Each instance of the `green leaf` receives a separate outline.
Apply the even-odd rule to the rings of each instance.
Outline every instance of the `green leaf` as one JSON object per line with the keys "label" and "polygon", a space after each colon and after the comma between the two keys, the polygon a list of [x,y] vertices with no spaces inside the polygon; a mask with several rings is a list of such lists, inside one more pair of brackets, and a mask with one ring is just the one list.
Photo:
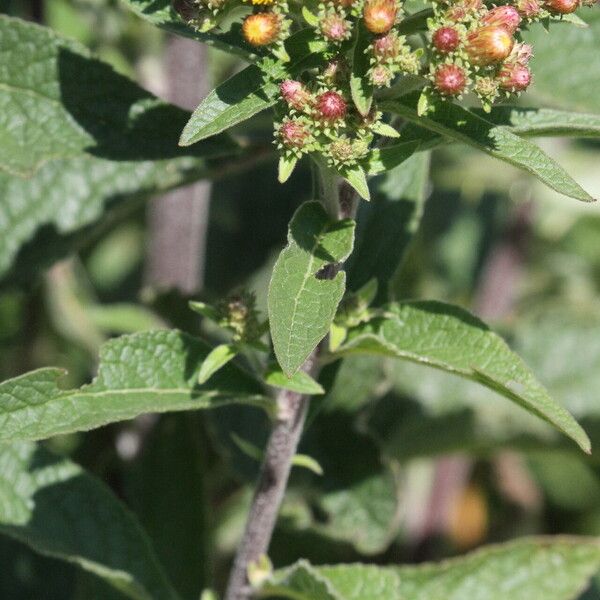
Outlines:
{"label": "green leaf", "polygon": [[522,360],[508,348],[505,342],[478,319],[460,308],[436,302],[412,302],[401,304],[393,304],[385,307],[385,317],[375,317],[369,322],[350,331],[346,341],[339,350],[341,354],[364,352],[399,358],[431,366],[478,382],[501,394],[552,425],[572,439],[586,452],[590,453],[590,442],[586,434],[569,413],[552,399]]}
{"label": "green leaf", "polygon": [[[47,161],[77,157],[82,155],[118,161],[143,161],[176,158],[186,156],[207,156],[206,148],[198,152],[181,151],[176,142],[177,129],[186,119],[185,111],[161,102],[127,78],[118,74],[108,65],[91,57],[85,48],[59,37],[48,29],[10,17],[0,16],[0,46],[4,68],[0,74],[0,84],[3,88],[0,132],[3,142],[0,148],[0,169],[21,176],[30,176]],[[231,153],[235,145],[221,142],[208,148],[212,155]]]}
{"label": "green leaf", "polygon": [[462,600],[468,599],[495,600],[530,600],[537,597],[546,600],[572,600],[583,590],[600,566],[600,544],[595,538],[564,537],[524,539],[503,545],[487,547],[467,555],[437,564],[431,563],[418,566],[384,567],[360,564],[314,567],[303,560],[287,569],[276,571],[272,581],[265,584],[261,592],[265,596],[279,595],[296,600]]}
{"label": "green leaf", "polygon": [[319,202],[307,202],[300,207],[291,220],[288,235],[288,246],[283,250],[275,264],[269,288],[268,302],[271,333],[276,357],[285,374],[291,377],[299,368],[328,331],[345,290],[345,273],[338,270],[338,265],[348,257],[352,250],[355,224],[351,219],[333,221]]}
{"label": "green leaf", "polygon": [[125,303],[115,303],[117,304],[95,305],[86,308],[86,311],[94,325],[105,332],[122,334],[131,333],[148,330],[157,329],[164,325],[156,314],[140,305]]}
{"label": "green leaf", "polygon": [[419,226],[427,193],[429,178],[429,153],[420,153],[412,156],[377,180],[375,186],[374,199],[370,204],[363,203],[359,206],[356,248],[351,257],[348,266],[349,288],[355,291],[375,276],[378,282],[377,303],[388,300],[389,282],[400,267],[408,247]]}
{"label": "green leaf", "polygon": [[98,374],[92,383],[75,390],[61,390],[57,384],[64,372],[60,369],[44,368],[0,383],[0,441],[33,440],[76,431],[86,431],[109,423],[130,419],[145,412],[164,412],[210,408],[233,402],[243,402],[266,406],[270,403],[261,394],[261,388],[253,379],[232,365],[228,365],[215,375],[207,387],[197,383],[199,369],[210,350],[208,344],[177,331],[153,331],[125,336],[107,342],[101,349]]}
{"label": "green leaf", "polygon": [[243,40],[239,26],[233,27],[226,33],[202,33],[195,28],[186,24],[174,9],[172,0],[121,0],[121,4],[127,7],[144,20],[171,33],[198,40],[232,54],[236,54],[249,60],[253,60],[258,57]]}
{"label": "green leaf", "polygon": [[178,596],[161,568],[146,536],[137,521],[103,484],[87,474],[78,466],[66,459],[58,458],[31,443],[0,446],[0,533],[21,541],[39,553],[71,562],[101,578],[130,598],[137,600],[177,600]]}
{"label": "green leaf", "polygon": [[373,97],[373,86],[368,78],[367,73],[370,67],[370,62],[367,50],[372,40],[372,36],[361,21],[357,27],[356,40],[353,51],[352,70],[350,77],[350,86],[352,99],[359,113],[365,117],[370,113]]}
{"label": "green leaf", "polygon": [[373,132],[386,137],[395,138],[399,138],[400,134],[395,128],[388,124],[382,121],[380,121],[375,123],[370,127]]}
{"label": "green leaf", "polygon": [[531,64],[532,70],[535,75],[534,82],[527,94],[549,105],[575,110],[600,112],[600,99],[597,92],[597,79],[596,74],[600,72],[600,16],[596,8],[581,13],[589,24],[589,28],[583,29],[575,27],[568,23],[552,23],[550,36],[540,27],[533,27],[523,34],[525,41],[534,45],[535,55]]}
{"label": "green leaf", "polygon": [[340,173],[342,176],[362,198],[368,201],[370,200],[370,194],[366,174],[362,167],[356,165],[356,166],[344,168]]}
{"label": "green leaf", "polygon": [[303,394],[312,395],[317,395],[324,394],[324,390],[322,386],[306,373],[302,371],[298,371],[290,378],[276,365],[271,365],[267,370],[264,376],[264,382],[273,387],[289,390]]}
{"label": "green leaf", "polygon": [[595,200],[573,180],[565,170],[533,143],[514,134],[508,128],[496,125],[468,110],[452,102],[438,101],[430,108],[426,115],[418,116],[416,108],[418,95],[410,94],[391,101],[385,101],[380,104],[380,108],[397,114],[431,131],[472,146],[498,159],[531,173],[551,188],[561,193],[576,199],[588,202]]}
{"label": "green leaf", "polygon": [[198,377],[198,383],[203,384],[207,382],[211,377],[235,357],[238,353],[238,348],[233,344],[222,344],[212,349],[203,361],[200,370]]}
{"label": "green leaf", "polygon": [[281,156],[279,160],[278,171],[278,180],[280,183],[284,183],[288,180],[292,173],[298,161],[298,158],[294,156]]}
{"label": "green leaf", "polygon": [[226,130],[248,119],[273,105],[279,98],[279,80],[299,74],[304,69],[321,61],[319,52],[324,47],[314,40],[314,29],[305,29],[291,36],[286,42],[286,48],[291,58],[290,65],[284,65],[271,59],[264,59],[259,65],[252,65],[234,75],[209,94],[196,109],[181,134],[180,142],[181,146],[188,146]]}
{"label": "green leaf", "polygon": [[410,158],[417,150],[420,144],[420,141],[410,141],[380,148],[374,148],[369,155],[368,164],[368,169],[369,175],[375,175],[389,171],[397,167]]}
{"label": "green leaf", "polygon": [[127,499],[153,543],[160,560],[177,590],[185,600],[197,600],[199,589],[208,585],[211,560],[210,534],[211,520],[205,477],[208,469],[204,435],[200,415],[180,414],[163,415],[143,440],[142,451],[130,465],[125,474],[125,491]]}

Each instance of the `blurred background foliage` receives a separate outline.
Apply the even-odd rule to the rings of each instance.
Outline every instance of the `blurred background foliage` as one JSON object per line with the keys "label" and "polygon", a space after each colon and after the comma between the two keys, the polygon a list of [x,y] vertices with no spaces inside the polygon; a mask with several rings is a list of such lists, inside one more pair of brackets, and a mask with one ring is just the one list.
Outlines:
{"label": "blurred background foliage", "polygon": [[[416,366],[362,358],[327,367],[321,377],[332,383],[332,391],[312,408],[320,417],[311,421],[301,449],[319,462],[325,476],[296,468],[271,550],[276,566],[303,556],[315,563],[365,559],[377,562],[415,562],[449,556],[476,546],[525,534],[562,533],[600,535],[600,465],[597,454],[588,458],[515,406],[480,387]],[[520,172],[463,147],[446,146],[434,153],[424,219],[401,269],[395,274],[391,292],[398,298],[431,298],[459,304],[477,313],[501,331],[553,393],[583,424],[598,448],[600,444],[600,212],[596,205],[578,204],[557,195]],[[258,462],[241,449],[239,439],[261,448],[268,429],[262,414],[245,407],[227,407],[210,413],[152,416],[46,442],[55,451],[69,456],[104,479],[142,520],[184,598],[193,599],[198,589],[222,582],[241,531]],[[25,287],[0,287],[0,377],[4,379],[48,363],[68,369],[65,385],[81,385],[93,376],[99,344],[113,335],[170,325],[214,337],[187,307],[185,293],[151,287],[144,275],[149,232],[145,204],[110,225],[78,254],[55,265]],[[268,157],[254,168],[215,183],[211,188],[203,279],[194,297],[213,300],[243,286],[254,289],[263,310],[269,274],[293,211],[311,193],[307,168],[299,169],[284,187],[275,182],[275,157]],[[116,0],[0,0],[0,11],[38,21],[86,45],[117,69],[164,97],[168,96],[167,36],[121,8]],[[0,597],[9,599],[110,599],[118,595],[91,577],[3,538],[0,542]],[[586,141],[543,139],[540,144],[595,196],[600,196],[600,144]],[[211,88],[241,66],[240,61],[211,48],[202,72],[185,73],[188,78],[203,78]],[[269,144],[272,130],[269,115],[261,115],[241,133]],[[542,64],[539,84],[522,99],[524,103],[548,102],[547,77]],[[589,102],[576,97],[575,108],[594,110],[597,94]],[[548,36],[548,44],[562,44],[560,36]],[[592,588],[584,599],[600,598]],[[557,96],[554,103],[565,106],[564,96]]]}

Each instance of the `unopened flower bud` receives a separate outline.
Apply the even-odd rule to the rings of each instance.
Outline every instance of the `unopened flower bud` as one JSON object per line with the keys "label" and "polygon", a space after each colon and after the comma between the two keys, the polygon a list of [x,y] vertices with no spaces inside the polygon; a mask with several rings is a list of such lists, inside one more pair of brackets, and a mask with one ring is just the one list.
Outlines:
{"label": "unopened flower bud", "polygon": [[515,7],[508,5],[495,7],[485,14],[482,20],[482,25],[497,26],[505,28],[510,34],[514,34],[519,27],[521,21],[521,17],[518,11]]}
{"label": "unopened flower bud", "polygon": [[268,12],[263,12],[250,15],[244,20],[242,27],[243,36],[248,43],[254,46],[262,46],[267,45],[275,41],[279,35],[281,26],[280,19],[276,14]]}
{"label": "unopened flower bud", "polygon": [[511,64],[503,66],[498,76],[500,88],[506,91],[513,92],[521,92],[528,88],[532,79],[531,73],[528,67],[520,64]]}
{"label": "unopened flower bud", "polygon": [[437,91],[443,95],[448,96],[458,96],[465,90],[467,79],[465,72],[461,67],[451,64],[443,64],[435,71],[434,78],[434,84]]}
{"label": "unopened flower bud", "polygon": [[513,48],[508,60],[515,63],[522,65],[527,65],[530,61],[533,56],[533,48],[530,44],[522,43],[516,43]]}
{"label": "unopened flower bud", "polygon": [[510,33],[503,27],[492,25],[488,25],[477,29],[468,34],[466,49],[470,59],[473,64],[483,66],[503,61],[508,57],[511,52],[514,45],[514,40]]}
{"label": "unopened flower bud", "polygon": [[432,42],[434,46],[440,53],[447,54],[452,52],[457,49],[460,43],[460,36],[457,30],[452,27],[441,27],[434,32],[432,36]]}
{"label": "unopened flower bud", "polygon": [[381,59],[394,58],[400,53],[400,41],[396,32],[392,31],[383,36],[375,39],[373,43],[373,53],[376,57]]}
{"label": "unopened flower bud", "polygon": [[546,5],[552,12],[560,14],[569,14],[575,12],[579,8],[580,4],[580,0],[546,0]]}
{"label": "unopened flower bud", "polygon": [[371,82],[377,87],[386,87],[390,85],[393,78],[393,74],[390,68],[385,65],[377,65],[371,70],[370,75]]}
{"label": "unopened flower bud", "polygon": [[302,110],[308,106],[310,102],[310,94],[301,82],[294,80],[284,80],[279,86],[281,95],[284,101],[291,107],[297,110]]}
{"label": "unopened flower bud", "polygon": [[477,14],[481,9],[483,4],[481,0],[464,0],[456,4],[449,8],[445,15],[447,19],[457,22],[461,22],[469,17]]}
{"label": "unopened flower bud", "polygon": [[498,93],[499,84],[493,77],[477,77],[472,90],[481,98],[488,102],[493,102]]}
{"label": "unopened flower bud", "polygon": [[537,0],[517,0],[516,7],[522,17],[528,19],[533,19],[537,17],[541,11],[541,3]]}
{"label": "unopened flower bud", "polygon": [[354,4],[355,0],[332,0],[334,5],[339,6],[343,8],[349,8]]}
{"label": "unopened flower bud", "polygon": [[396,0],[366,0],[363,10],[363,15],[366,28],[371,32],[375,34],[382,34],[386,33],[394,26],[398,12],[398,8]]}
{"label": "unopened flower bud", "polygon": [[324,37],[330,41],[339,42],[346,40],[351,36],[351,24],[341,15],[335,12],[328,14],[320,21],[319,27]]}
{"label": "unopened flower bud", "polygon": [[295,148],[300,149],[304,147],[310,135],[310,133],[305,124],[304,124],[297,120],[289,119],[282,122],[279,128],[279,137],[283,146],[290,149]]}
{"label": "unopened flower bud", "polygon": [[335,163],[340,163],[342,164],[352,162],[355,158],[355,153],[353,145],[350,140],[342,138],[332,142],[329,146],[328,150],[331,157]]}
{"label": "unopened flower bud", "polygon": [[345,100],[339,93],[332,91],[327,91],[318,96],[317,101],[317,108],[319,116],[326,121],[335,121],[344,117],[347,111],[347,105]]}

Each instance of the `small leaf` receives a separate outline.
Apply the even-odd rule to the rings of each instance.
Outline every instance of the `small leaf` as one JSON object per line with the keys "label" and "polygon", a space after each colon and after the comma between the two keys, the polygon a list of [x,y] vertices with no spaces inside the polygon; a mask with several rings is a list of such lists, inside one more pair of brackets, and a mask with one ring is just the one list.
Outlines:
{"label": "small leaf", "polygon": [[313,458],[307,455],[303,454],[297,454],[293,457],[292,462],[293,466],[305,468],[309,470],[317,475],[322,476],[324,472],[320,464]]}
{"label": "small leaf", "polygon": [[329,348],[331,352],[335,352],[339,348],[346,338],[347,334],[347,328],[343,326],[339,325],[334,322],[330,327],[329,338]]}
{"label": "small leaf", "polygon": [[415,566],[385,567],[357,564],[314,567],[305,561],[300,561],[291,567],[277,571],[261,590],[263,597],[280,596],[297,600],[461,600],[475,597],[487,600],[529,600],[536,598],[547,600],[572,600],[577,597],[600,567],[600,543],[595,538],[555,537],[523,539],[502,545],[486,547],[466,555],[437,564],[431,563]]}
{"label": "small leaf", "polygon": [[198,301],[190,301],[189,304],[190,309],[199,314],[211,320],[216,322],[220,320],[220,315],[218,311],[212,306],[206,303]]}
{"label": "small leaf", "polygon": [[384,308],[385,316],[373,318],[370,322],[360,325],[349,332],[348,338],[338,352],[342,354],[370,353],[394,357],[423,364],[452,373],[480,383],[513,401],[529,412],[548,422],[573,440],[586,452],[590,453],[590,442],[586,433],[566,410],[552,399],[521,359],[509,349],[505,342],[478,319],[460,308],[436,302],[413,302],[400,304],[391,304]]}
{"label": "small leaf", "polygon": [[373,87],[367,74],[370,66],[369,56],[367,50],[371,42],[372,36],[367,30],[361,20],[357,27],[357,36],[353,52],[352,71],[350,77],[350,86],[352,99],[357,109],[361,115],[366,116],[370,113],[373,97]]}
{"label": "small leaf", "polygon": [[84,472],[80,467],[66,459],[57,457],[31,443],[0,445],[0,532],[27,545],[40,554],[68,561],[101,578],[126,596],[135,600],[177,600],[177,595],[160,566],[148,539],[137,520],[103,484]]}
{"label": "small leaf", "polygon": [[324,388],[308,374],[303,371],[297,371],[291,378],[284,374],[282,370],[276,365],[271,365],[268,369],[264,376],[264,382],[273,387],[289,390],[303,394],[310,395],[317,395],[324,394]]}
{"label": "small leaf", "polygon": [[416,107],[419,97],[413,93],[393,101],[381,102],[381,108],[398,114],[420,126],[450,138],[470,145],[494,157],[533,174],[544,183],[558,192],[579,200],[590,202],[595,200],[573,180],[565,170],[533,143],[514,134],[507,127],[497,126],[472,112],[454,103],[442,101],[436,101],[425,116],[419,116]]}
{"label": "small leaf", "polygon": [[312,27],[318,27],[320,23],[318,16],[311,12],[307,7],[303,5],[302,8],[302,15],[306,22]]}
{"label": "small leaf", "polygon": [[261,387],[257,381],[233,365],[227,365],[213,377],[209,386],[202,386],[197,383],[200,365],[211,349],[204,342],[177,331],[152,331],[117,338],[104,344],[100,352],[98,374],[92,383],[75,390],[61,390],[57,384],[64,373],[61,369],[40,369],[0,383],[0,441],[34,440],[77,431],[85,431],[111,423],[126,420],[147,412],[162,412],[204,409],[234,402],[240,402],[269,407],[272,403],[263,396]]}
{"label": "small leaf", "polygon": [[284,373],[290,377],[295,373],[328,331],[345,288],[345,273],[337,266],[346,259],[352,250],[355,224],[351,219],[333,221],[319,202],[307,202],[299,208],[290,222],[287,247],[283,250],[275,264],[270,284],[268,301],[271,332],[275,353]]}
{"label": "small leaf", "polygon": [[279,160],[278,167],[278,180],[280,183],[284,183],[288,180],[292,173],[299,159],[295,156],[281,156]]}
{"label": "small leaf", "polygon": [[380,121],[375,123],[370,127],[373,132],[386,137],[395,138],[399,138],[400,134],[397,130],[390,125],[384,122]]}
{"label": "small leaf", "polygon": [[370,200],[370,193],[366,175],[362,167],[358,166],[344,168],[341,173],[341,174],[346,181],[352,186],[359,195],[359,196],[368,201]]}
{"label": "small leaf", "polygon": [[238,353],[237,347],[233,344],[221,344],[211,350],[202,363],[198,377],[198,383],[203,384],[207,382],[212,376],[234,358]]}

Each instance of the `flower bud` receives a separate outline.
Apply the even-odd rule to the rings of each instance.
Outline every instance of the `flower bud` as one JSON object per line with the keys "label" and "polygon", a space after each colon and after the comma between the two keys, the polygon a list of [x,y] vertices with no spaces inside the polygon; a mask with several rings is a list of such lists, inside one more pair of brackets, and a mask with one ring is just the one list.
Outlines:
{"label": "flower bud", "polygon": [[443,95],[448,96],[459,96],[465,89],[467,81],[465,72],[461,67],[451,64],[443,64],[435,70],[434,79],[434,84],[437,91]]}
{"label": "flower bud", "polygon": [[283,146],[290,149],[300,149],[304,147],[310,135],[310,133],[306,125],[297,120],[289,119],[283,121],[279,127],[279,138]]}
{"label": "flower bud", "polygon": [[488,25],[477,29],[468,34],[466,49],[471,62],[476,65],[484,66],[503,61],[508,57],[512,50],[514,44],[514,40],[510,33],[503,27],[492,25]]}
{"label": "flower bud", "polygon": [[449,8],[445,15],[450,21],[460,22],[468,18],[468,17],[476,15],[481,9],[483,4],[482,0],[464,0]]}
{"label": "flower bud", "polygon": [[542,8],[538,0],[517,0],[516,7],[522,17],[528,19],[532,19],[536,18],[539,14],[541,12]]}
{"label": "flower bud", "polygon": [[333,0],[333,4],[337,6],[339,6],[343,8],[349,8],[354,4],[355,0]]}
{"label": "flower bud", "polygon": [[374,86],[379,87],[386,87],[390,85],[393,78],[393,73],[389,67],[385,65],[376,65],[370,72],[370,79]]}
{"label": "flower bud", "polygon": [[398,7],[395,0],[366,0],[363,9],[363,15],[366,28],[371,32],[375,34],[382,34],[386,33],[394,26],[398,12]]}
{"label": "flower bud", "polygon": [[267,45],[275,41],[279,35],[281,26],[279,17],[276,14],[268,12],[263,12],[250,15],[244,20],[242,27],[243,36],[248,43],[254,46],[262,46]]}
{"label": "flower bud", "polygon": [[515,33],[519,27],[521,21],[521,17],[518,11],[515,7],[507,5],[495,7],[485,14],[481,21],[483,25],[502,27],[511,34]]}
{"label": "flower bud", "polygon": [[555,13],[562,14],[569,14],[575,12],[579,8],[580,4],[580,0],[546,0],[546,4],[549,10]]}
{"label": "flower bud", "polygon": [[327,121],[335,121],[344,117],[347,111],[347,103],[339,93],[332,91],[328,91],[319,95],[317,99],[317,109],[320,117]]}
{"label": "flower bud", "polygon": [[373,53],[376,57],[381,59],[394,58],[400,53],[400,41],[396,32],[392,31],[383,36],[375,39],[373,43]]}
{"label": "flower bud", "polygon": [[514,64],[505,65],[501,70],[498,76],[499,84],[501,89],[510,92],[521,92],[528,88],[531,82],[532,78],[529,68],[520,64],[516,63]]}
{"label": "flower bud", "polygon": [[527,65],[533,56],[533,48],[530,44],[522,43],[516,43],[513,48],[508,60],[515,63],[522,65]]}
{"label": "flower bud", "polygon": [[432,42],[435,48],[441,53],[445,54],[450,53],[457,49],[460,43],[460,36],[457,30],[452,27],[441,27],[434,32],[432,36]]}
{"label": "flower bud", "polygon": [[340,42],[348,39],[351,35],[351,24],[339,14],[335,12],[328,14],[320,21],[319,27],[324,37],[329,40],[335,42]]}
{"label": "flower bud", "polygon": [[331,157],[335,163],[340,163],[342,164],[352,162],[355,158],[355,151],[352,143],[348,139],[342,138],[332,142],[329,146],[328,150]]}
{"label": "flower bud", "polygon": [[310,94],[300,81],[292,80],[284,80],[279,87],[282,98],[291,108],[298,110],[304,110],[310,103]]}

